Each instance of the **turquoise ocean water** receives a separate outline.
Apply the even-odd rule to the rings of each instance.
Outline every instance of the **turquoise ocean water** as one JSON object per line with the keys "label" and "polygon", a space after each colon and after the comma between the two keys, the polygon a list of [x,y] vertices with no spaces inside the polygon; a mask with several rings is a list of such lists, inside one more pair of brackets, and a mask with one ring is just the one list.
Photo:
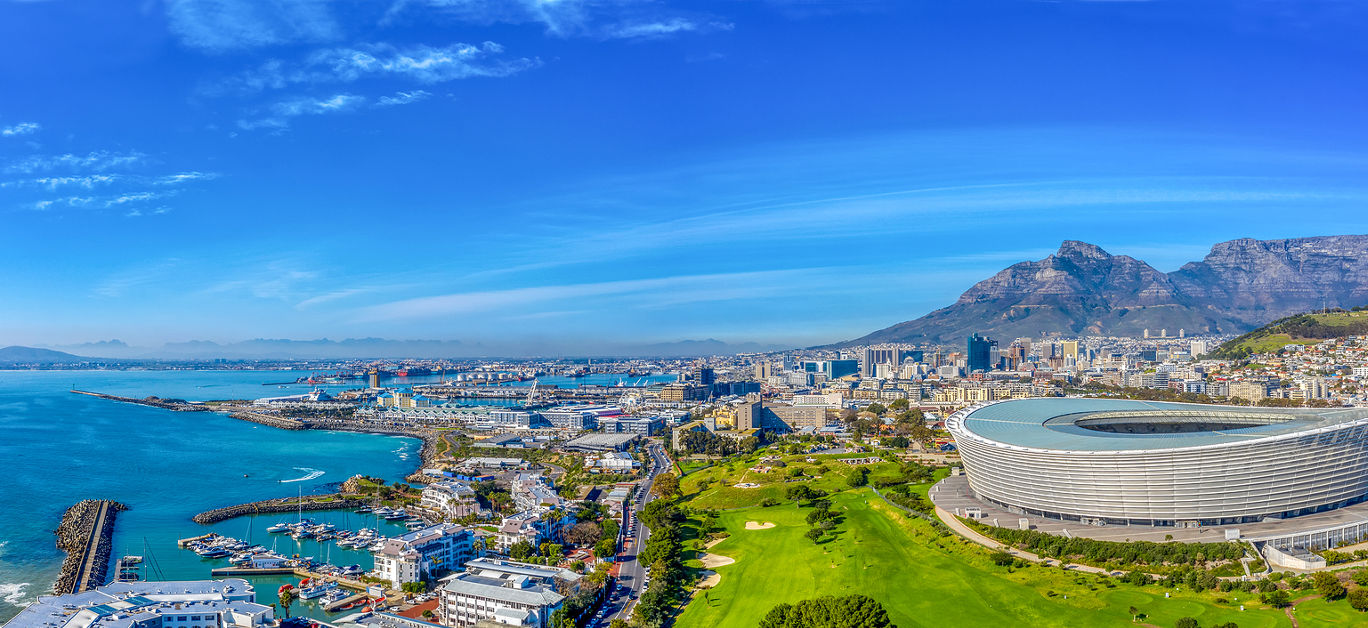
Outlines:
{"label": "turquoise ocean water", "polygon": [[[189,520],[193,514],[215,507],[273,497],[331,492],[338,483],[357,473],[399,481],[418,465],[421,443],[416,439],[341,432],[280,430],[211,413],[180,413],[72,394],[71,388],[132,397],[157,396],[191,400],[248,399],[304,393],[314,387],[288,383],[308,373],[287,371],[0,371],[0,461],[7,474],[0,482],[0,622],[6,621],[37,596],[49,593],[63,560],[52,533],[66,507],[84,498],[113,498],[131,507],[118,518],[113,553],[144,555],[150,579],[203,579],[226,561],[206,560],[176,546],[176,540],[213,531],[292,554],[325,559],[337,565],[373,566],[369,554],[266,533],[271,524],[296,518],[290,515],[243,517],[204,527]],[[305,514],[343,528],[378,527],[389,537],[402,532],[402,526],[342,511]],[[673,381],[674,375],[631,378],[615,375],[593,375],[583,378],[546,377],[540,382],[567,388],[581,385]],[[282,578],[256,578],[258,601],[271,604]],[[300,604],[291,612],[324,618],[315,604]],[[390,380],[387,385],[436,381],[435,377]],[[360,384],[322,387],[340,391]],[[517,402],[483,400],[507,406]]]}
{"label": "turquoise ocean water", "polygon": [[[199,400],[275,396],[307,392],[308,386],[261,385],[294,380],[302,373],[250,371],[0,371],[0,460],[6,475],[0,482],[0,623],[38,595],[49,593],[63,558],[52,533],[66,507],[84,498],[112,498],[131,506],[118,519],[113,553],[146,555],[163,579],[208,578],[210,568],[228,565],[222,561],[208,561],[175,546],[175,540],[214,531],[259,543],[286,553],[328,558],[335,564],[371,566],[369,555],[268,534],[264,529],[278,520],[294,520],[293,515],[234,519],[205,527],[189,521],[193,514],[213,507],[279,496],[327,492],[357,472],[396,481],[414,470],[421,444],[417,439],[337,432],[279,430],[210,413],[180,413],[70,394],[71,387],[134,397],[153,395]],[[306,515],[347,528],[376,527],[376,522],[347,511]],[[281,579],[257,580],[258,599],[269,604]],[[399,525],[380,523],[390,535],[403,531]],[[295,609],[320,616],[321,611],[307,607]]]}

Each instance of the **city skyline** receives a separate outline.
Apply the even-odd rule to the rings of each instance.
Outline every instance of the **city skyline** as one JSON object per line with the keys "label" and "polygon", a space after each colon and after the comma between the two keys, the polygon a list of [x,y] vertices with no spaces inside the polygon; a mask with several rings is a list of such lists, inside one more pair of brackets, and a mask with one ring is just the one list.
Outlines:
{"label": "city skyline", "polygon": [[1158,2],[975,3],[956,7],[820,3],[400,2],[372,7],[184,0],[130,7],[51,2],[0,2],[0,69],[8,91],[0,106],[0,201],[6,214],[2,344],[67,345],[113,339],[146,346],[169,341],[372,337],[455,340],[499,350],[535,346],[554,352],[606,342],[655,343],[706,339],[800,346],[845,340],[946,305],[968,286],[1013,262],[1044,257],[1064,239],[1084,240],[1172,271],[1222,240],[1366,233],[1361,68],[1355,66],[1367,10],[1335,3],[1179,6]]}

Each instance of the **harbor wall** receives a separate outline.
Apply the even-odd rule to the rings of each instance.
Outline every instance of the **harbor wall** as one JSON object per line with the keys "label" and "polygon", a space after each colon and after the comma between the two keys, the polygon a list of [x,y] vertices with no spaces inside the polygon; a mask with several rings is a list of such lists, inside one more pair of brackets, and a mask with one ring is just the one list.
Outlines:
{"label": "harbor wall", "polygon": [[[205,511],[195,515],[192,519],[196,523],[209,524],[245,515],[279,513],[293,513],[301,510],[301,501],[296,498],[277,498],[224,507]],[[309,511],[352,509],[368,504],[366,500],[340,496],[339,493],[306,498],[302,502],[302,510]]]}
{"label": "harbor wall", "polygon": [[53,588],[56,595],[85,591],[105,583],[111,556],[112,541],[117,513],[128,508],[124,504],[110,500],[83,500],[68,508],[54,533],[57,537],[56,546],[67,554]]}

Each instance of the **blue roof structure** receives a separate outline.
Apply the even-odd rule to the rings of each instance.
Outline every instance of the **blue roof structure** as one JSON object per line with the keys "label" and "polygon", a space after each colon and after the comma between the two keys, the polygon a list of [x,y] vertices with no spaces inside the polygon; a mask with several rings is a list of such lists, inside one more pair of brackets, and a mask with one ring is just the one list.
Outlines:
{"label": "blue roof structure", "polygon": [[961,420],[963,430],[979,437],[1010,446],[1050,450],[1083,451],[1130,451],[1183,448],[1223,445],[1257,439],[1300,434],[1362,420],[1368,421],[1368,408],[1337,408],[1321,409],[1244,407],[1133,400],[1077,398],[1033,398],[993,403],[970,411]]}

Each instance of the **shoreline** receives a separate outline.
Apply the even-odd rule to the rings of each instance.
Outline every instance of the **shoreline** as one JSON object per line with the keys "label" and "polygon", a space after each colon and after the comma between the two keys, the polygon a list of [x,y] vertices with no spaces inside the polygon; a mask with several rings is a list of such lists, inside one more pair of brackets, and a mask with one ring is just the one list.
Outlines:
{"label": "shoreline", "polygon": [[[415,468],[402,478],[404,482],[427,484],[428,477],[421,472],[435,461],[440,434],[430,429],[374,426],[363,421],[336,419],[315,419],[278,416],[243,410],[218,410],[205,403],[176,402],[154,397],[140,399],[73,389],[72,393],[92,396],[97,398],[176,411],[190,411],[211,412],[234,419],[291,431],[314,430],[346,432],[419,439],[421,443],[419,459]],[[191,517],[193,522],[205,525],[247,515],[293,511],[301,505],[298,497],[278,497],[219,507],[201,512]],[[329,510],[360,507],[365,502],[345,497],[340,492],[306,497],[305,510]],[[318,501],[329,497],[333,501]]]}

